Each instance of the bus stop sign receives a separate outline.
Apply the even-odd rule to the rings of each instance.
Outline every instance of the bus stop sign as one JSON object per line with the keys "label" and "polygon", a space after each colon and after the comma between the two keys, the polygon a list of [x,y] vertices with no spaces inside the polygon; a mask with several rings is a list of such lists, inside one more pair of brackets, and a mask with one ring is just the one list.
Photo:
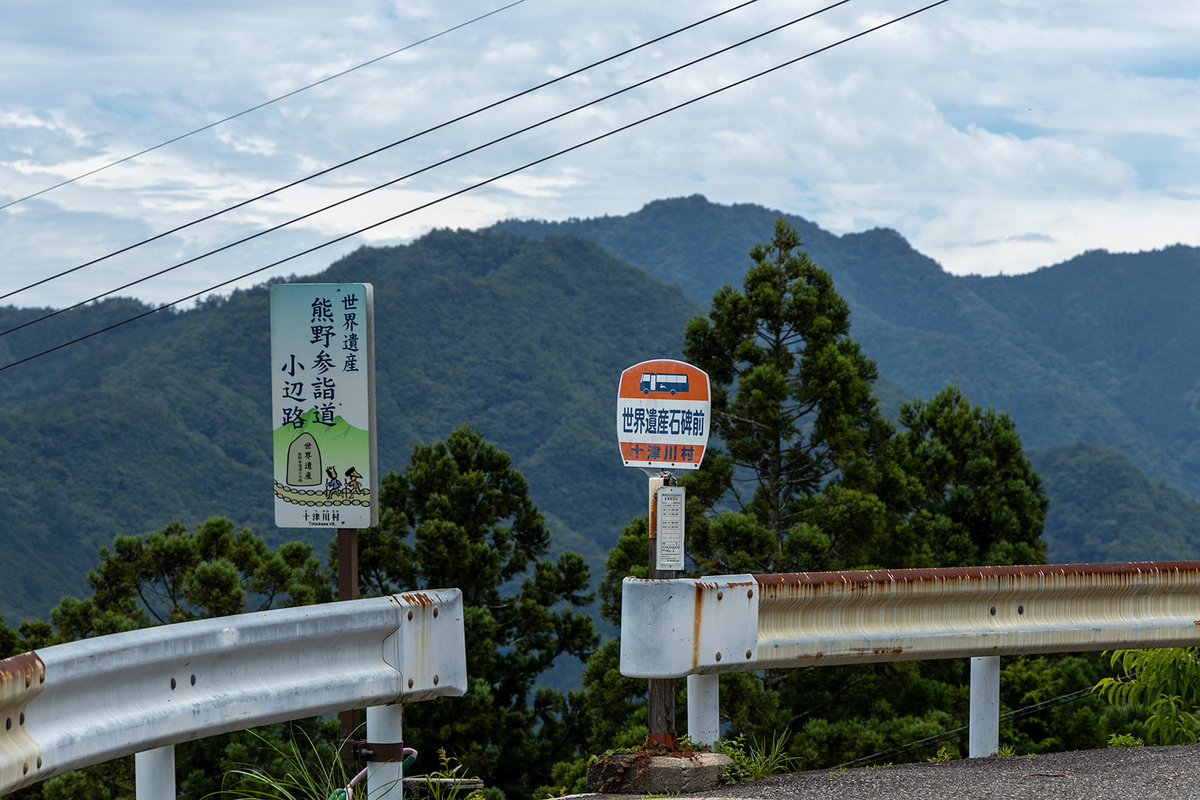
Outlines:
{"label": "bus stop sign", "polygon": [[674,470],[693,470],[699,468],[707,444],[711,419],[709,381],[707,374],[695,366],[680,361],[663,359],[642,362],[624,370],[620,379],[617,402],[617,429],[620,449],[625,466]]}

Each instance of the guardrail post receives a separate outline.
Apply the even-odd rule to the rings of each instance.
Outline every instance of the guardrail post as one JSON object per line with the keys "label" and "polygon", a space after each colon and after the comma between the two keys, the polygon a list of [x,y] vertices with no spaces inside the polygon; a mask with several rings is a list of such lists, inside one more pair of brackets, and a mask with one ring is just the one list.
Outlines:
{"label": "guardrail post", "polygon": [[135,787],[137,800],[176,800],[174,745],[135,753]]}
{"label": "guardrail post", "polygon": [[[366,711],[367,735],[367,744],[395,744],[398,748],[402,747],[402,704],[395,703],[391,705],[368,707]],[[403,800],[403,774],[402,759],[383,762],[368,761],[367,783],[370,800]]]}
{"label": "guardrail post", "polygon": [[970,701],[968,747],[968,755],[972,758],[990,756],[998,751],[1000,660],[999,656],[975,657],[970,659]]}
{"label": "guardrail post", "polygon": [[688,737],[695,744],[713,746],[720,736],[719,703],[719,675],[706,675],[687,675],[687,709]]}

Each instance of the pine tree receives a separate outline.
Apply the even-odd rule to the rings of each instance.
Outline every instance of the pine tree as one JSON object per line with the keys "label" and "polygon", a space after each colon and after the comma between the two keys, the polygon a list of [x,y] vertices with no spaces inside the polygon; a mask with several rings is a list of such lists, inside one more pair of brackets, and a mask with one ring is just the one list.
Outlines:
{"label": "pine tree", "polygon": [[380,526],[360,534],[360,585],[366,594],[455,587],[463,591],[469,689],[464,697],[416,703],[405,708],[405,740],[423,752],[435,753],[442,746],[485,782],[513,797],[530,797],[537,786],[549,783],[551,764],[576,755],[579,735],[570,728],[575,714],[566,696],[536,681],[561,656],[587,659],[598,642],[590,617],[577,609],[590,603],[588,566],[580,555],[568,551],[549,561],[550,534],[529,495],[528,486],[507,454],[485,441],[481,433],[465,426],[455,429],[444,442],[417,446],[404,472],[390,472],[382,481]]}

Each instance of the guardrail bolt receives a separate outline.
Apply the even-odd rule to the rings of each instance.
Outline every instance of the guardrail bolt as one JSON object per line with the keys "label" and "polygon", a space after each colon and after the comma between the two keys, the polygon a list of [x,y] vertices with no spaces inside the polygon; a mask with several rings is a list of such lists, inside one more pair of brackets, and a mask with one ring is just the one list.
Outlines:
{"label": "guardrail bolt", "polygon": [[1023,606],[1019,606],[1018,609],[1018,614],[1023,614],[1024,610]]}
{"label": "guardrail bolt", "polygon": [[751,590],[748,590],[747,595],[748,599],[752,599],[754,595],[753,589],[749,589]]}
{"label": "guardrail bolt", "polygon": [[195,687],[196,682],[196,678],[195,674],[191,674],[190,679],[190,684]]}
{"label": "guardrail bolt", "polygon": [[6,723],[6,730],[10,730],[12,726],[12,722],[11,718],[7,718]]}
{"label": "guardrail bolt", "polygon": [[170,681],[170,687],[172,691],[176,688],[176,681],[173,677]]}
{"label": "guardrail bolt", "polygon": [[439,676],[435,673],[433,680],[434,686],[438,685],[439,681]]}
{"label": "guardrail bolt", "polygon": [[19,717],[19,725],[23,726],[25,721],[25,714],[22,712]]}
{"label": "guardrail bolt", "polygon": [[407,682],[408,688],[413,688],[414,684],[414,680],[413,678],[409,678]]}
{"label": "guardrail bolt", "polygon": [[993,616],[997,615],[996,614],[996,609],[994,606],[990,608],[990,614]]}
{"label": "guardrail bolt", "polygon": [[435,618],[439,616],[439,610],[436,606],[433,611],[433,615]]}
{"label": "guardrail bolt", "polygon": [[721,652],[717,651],[716,656],[715,655],[716,661],[720,661],[722,657]]}
{"label": "guardrail bolt", "polygon": [[752,650],[748,648],[745,655],[748,660],[752,657]]}
{"label": "guardrail bolt", "polygon": [[717,600],[719,601],[723,599],[723,592],[722,590],[718,590],[717,595]]}
{"label": "guardrail bolt", "polygon": [[407,613],[407,619],[411,621],[413,618],[413,612],[410,608]]}

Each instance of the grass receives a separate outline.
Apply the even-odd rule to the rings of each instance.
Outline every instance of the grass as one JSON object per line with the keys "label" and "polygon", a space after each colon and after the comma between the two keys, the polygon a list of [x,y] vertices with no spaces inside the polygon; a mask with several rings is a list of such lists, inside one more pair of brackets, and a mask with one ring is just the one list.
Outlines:
{"label": "grass", "polygon": [[[459,800],[464,791],[462,781],[467,780],[466,776],[460,774],[466,768],[462,765],[452,766],[455,762],[453,758],[447,755],[444,749],[439,749],[438,752],[441,769],[426,776],[426,793],[427,800]],[[477,789],[466,793],[462,800],[484,800],[484,793]],[[442,781],[453,781],[448,784]]]}
{"label": "grass", "polygon": [[269,770],[261,765],[249,765],[229,771],[224,777],[222,789],[207,796],[224,800],[328,800],[349,784],[350,778],[335,746],[323,743],[315,743],[305,734],[306,746],[294,740],[280,744],[261,737],[273,753],[273,764]]}
{"label": "grass", "polygon": [[789,736],[788,731],[772,733],[770,744],[753,739],[747,744],[744,733],[731,740],[718,741],[714,747],[714,751],[729,756],[732,762],[722,773],[722,779],[725,783],[734,784],[748,780],[759,780],[774,775],[792,771],[800,764],[799,759],[787,754],[786,747]]}

